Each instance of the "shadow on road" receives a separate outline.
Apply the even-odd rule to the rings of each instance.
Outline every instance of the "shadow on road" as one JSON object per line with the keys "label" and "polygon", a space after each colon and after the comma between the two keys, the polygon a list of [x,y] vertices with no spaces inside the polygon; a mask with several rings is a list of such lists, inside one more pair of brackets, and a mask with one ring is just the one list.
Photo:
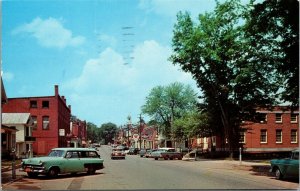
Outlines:
{"label": "shadow on road", "polygon": [[[253,175],[262,176],[266,176],[273,177],[274,180],[275,178],[275,174],[273,172],[269,172],[270,168],[270,165],[258,165],[260,166],[253,165],[252,167],[251,165],[249,171],[251,171]],[[286,181],[294,183],[299,183],[299,177],[297,178],[286,178],[280,181]]]}

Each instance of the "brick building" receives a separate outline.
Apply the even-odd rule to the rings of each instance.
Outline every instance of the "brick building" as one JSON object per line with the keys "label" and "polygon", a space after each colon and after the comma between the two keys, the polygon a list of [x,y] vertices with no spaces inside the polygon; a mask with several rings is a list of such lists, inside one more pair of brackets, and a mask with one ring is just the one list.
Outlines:
{"label": "brick building", "polygon": [[70,133],[70,126],[71,106],[67,106],[65,97],[59,95],[58,86],[59,85],[55,85],[54,92],[55,90],[54,96],[32,97],[8,98],[8,103],[3,106],[3,112],[8,113],[30,113],[32,118],[34,121],[32,136],[36,138],[36,140],[33,144],[33,153],[36,155],[44,155],[48,153],[52,148],[57,147],[67,147],[67,140],[66,135]]}
{"label": "brick building", "polygon": [[71,121],[70,130],[70,134],[66,135],[68,136],[68,146],[73,147],[86,147],[87,145],[87,126],[86,121],[83,121],[79,119],[72,119]]}
{"label": "brick building", "polygon": [[299,147],[299,111],[292,112],[286,107],[275,107],[272,111],[265,109],[258,109],[256,112],[258,113],[259,119],[257,122],[243,122],[242,126],[241,137],[240,139],[244,146],[244,152],[253,153],[279,152],[290,151]]}
{"label": "brick building", "polygon": [[[255,122],[253,121],[243,121],[241,126],[240,137],[240,142],[243,147],[243,153],[253,154],[272,153],[285,153],[290,151],[299,147],[299,110],[291,112],[291,110],[287,107],[276,107],[271,110],[263,109],[257,109],[257,114]],[[193,148],[198,148],[210,151],[212,150],[219,151],[224,151],[228,150],[226,147],[226,140],[222,140],[220,136],[214,136],[210,137],[193,138],[192,143]]]}

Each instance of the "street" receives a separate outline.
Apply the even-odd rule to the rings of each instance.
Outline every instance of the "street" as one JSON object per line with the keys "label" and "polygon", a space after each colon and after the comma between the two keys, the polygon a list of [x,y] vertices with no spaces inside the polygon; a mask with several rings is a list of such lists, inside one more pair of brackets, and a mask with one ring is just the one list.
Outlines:
{"label": "street", "polygon": [[248,170],[238,168],[238,162],[236,161],[210,160],[192,161],[170,160],[157,160],[146,158],[141,158],[137,155],[127,155],[125,160],[110,160],[111,147],[103,145],[100,149],[99,153],[104,160],[104,169],[97,171],[95,175],[87,175],[83,173],[75,175],[61,175],[56,179],[50,179],[45,176],[40,176],[34,179],[29,179],[24,172],[24,179],[7,184],[1,186],[3,190],[16,190],[20,189],[25,190],[79,190],[88,189],[93,190],[122,189],[299,189],[299,182],[283,181],[277,180],[273,177],[264,175],[260,175]]}

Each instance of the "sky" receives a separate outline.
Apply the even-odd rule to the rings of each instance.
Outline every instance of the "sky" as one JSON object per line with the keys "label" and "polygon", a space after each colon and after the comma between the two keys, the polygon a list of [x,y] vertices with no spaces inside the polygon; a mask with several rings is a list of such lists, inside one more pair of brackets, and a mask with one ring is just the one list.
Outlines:
{"label": "sky", "polygon": [[[54,85],[59,85],[59,94],[65,97],[72,109],[71,114],[82,120],[99,125],[110,122],[119,126],[127,123],[127,118],[130,114],[133,123],[137,123],[141,110],[141,106],[146,103],[146,99],[152,88],[160,85],[165,86],[175,82],[179,82],[193,87],[199,95],[200,91],[191,75],[180,70],[179,66],[173,65],[168,59],[172,53],[172,33],[178,11],[188,11],[195,20],[200,13],[210,12],[214,10],[215,0],[59,0],[11,1],[6,0],[2,2],[2,76],[6,92],[8,98],[23,97],[48,96],[54,95]],[[141,115],[145,120],[150,119],[148,115]]]}

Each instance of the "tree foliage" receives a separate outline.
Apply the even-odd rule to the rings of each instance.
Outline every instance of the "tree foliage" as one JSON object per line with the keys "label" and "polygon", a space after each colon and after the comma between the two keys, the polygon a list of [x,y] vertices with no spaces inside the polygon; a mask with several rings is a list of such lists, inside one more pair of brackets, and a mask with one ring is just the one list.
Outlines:
{"label": "tree foliage", "polygon": [[[173,64],[181,66],[183,70],[192,74],[203,94],[204,105],[203,109],[207,112],[210,126],[213,132],[221,134],[224,138],[228,140],[229,147],[232,151],[239,147],[239,130],[242,119],[246,114],[252,114],[258,106],[271,106],[277,103],[278,99],[278,93],[281,89],[282,77],[284,73],[289,73],[291,77],[294,72],[290,72],[289,69],[278,73],[285,63],[282,58],[286,58],[282,48],[284,39],[283,35],[278,39],[279,30],[273,34],[273,28],[269,27],[266,31],[261,31],[258,35],[254,26],[260,26],[263,28],[265,25],[254,22],[259,16],[254,14],[264,14],[263,18],[265,22],[270,19],[270,15],[259,12],[260,5],[255,7],[252,3],[243,6],[238,0],[232,0],[221,3],[218,2],[214,12],[199,15],[198,19],[198,23],[194,23],[189,14],[180,12],[177,16],[177,22],[174,27],[173,33],[173,53],[170,58]],[[276,23],[280,26],[280,20],[274,11],[268,11],[273,13],[275,18],[269,25]],[[288,83],[291,78],[289,77],[284,79]],[[264,9],[272,9],[264,5]],[[292,29],[286,29],[286,31],[292,31]],[[284,87],[288,90],[288,84]]]}
{"label": "tree foliage", "polygon": [[158,86],[153,88],[150,93],[146,98],[146,103],[142,107],[142,112],[148,115],[160,125],[160,128],[165,135],[169,137],[170,136],[172,123],[175,120],[183,116],[188,112],[195,109],[197,101],[197,96],[193,89],[188,85],[183,85],[185,84],[175,82],[167,86]]}
{"label": "tree foliage", "polygon": [[281,83],[277,85],[281,85],[282,91],[280,95],[281,100],[289,102],[294,106],[299,107],[299,1],[295,0],[269,0],[254,6],[254,8],[250,13],[249,21],[246,27],[247,37],[250,39],[252,51],[257,57],[257,59],[252,61],[272,64],[280,75],[277,80]]}

